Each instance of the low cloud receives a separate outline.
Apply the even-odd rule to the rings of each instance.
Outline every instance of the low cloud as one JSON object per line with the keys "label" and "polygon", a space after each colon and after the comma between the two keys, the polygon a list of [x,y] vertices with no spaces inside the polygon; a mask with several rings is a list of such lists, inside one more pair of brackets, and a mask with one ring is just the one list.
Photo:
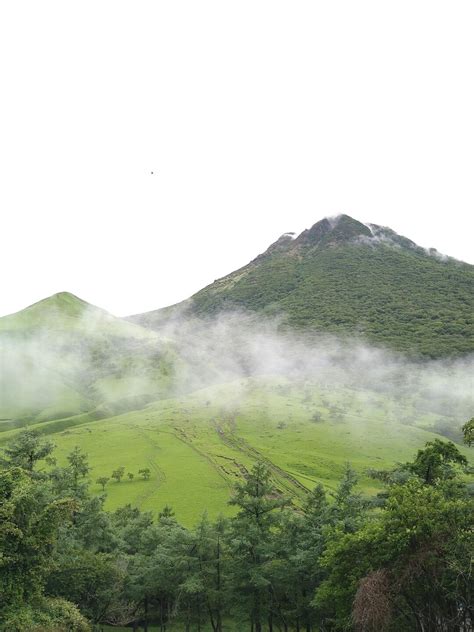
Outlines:
{"label": "low cloud", "polygon": [[474,356],[453,360],[419,361],[408,360],[401,355],[354,338],[342,339],[324,335],[282,332],[280,321],[263,319],[243,312],[232,312],[208,319],[198,319],[183,315],[170,318],[162,323],[158,332],[152,332],[118,319],[108,320],[87,309],[71,326],[64,323],[64,314],[51,314],[46,327],[0,333],[0,418],[14,419],[42,414],[41,421],[51,418],[101,407],[112,414],[122,409],[111,405],[120,400],[125,408],[138,408],[153,400],[182,395],[216,384],[256,377],[281,377],[309,389],[352,388],[350,405],[358,408],[384,403],[379,415],[405,423],[416,423],[418,418],[429,415],[440,432],[455,433],[474,410]]}

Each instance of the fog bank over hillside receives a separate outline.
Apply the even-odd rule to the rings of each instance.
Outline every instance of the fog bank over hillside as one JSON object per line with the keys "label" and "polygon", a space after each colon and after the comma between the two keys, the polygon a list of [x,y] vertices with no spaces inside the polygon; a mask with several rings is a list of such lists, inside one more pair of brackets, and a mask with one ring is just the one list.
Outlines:
{"label": "fog bank over hillside", "polygon": [[33,418],[40,411],[42,421],[92,410],[104,403],[143,393],[143,389],[159,398],[166,392],[168,376],[177,362],[168,344],[155,333],[111,315],[70,295],[65,303],[63,292],[17,313],[0,319],[0,418],[7,421],[28,416]]}
{"label": "fog bank over hillside", "polygon": [[9,420],[40,413],[43,421],[104,407],[104,414],[116,414],[124,410],[138,409],[155,400],[182,395],[215,384],[243,380],[242,397],[245,397],[245,379],[258,376],[286,378],[305,389],[352,389],[359,405],[370,398],[370,393],[385,397],[385,407],[379,414],[404,423],[417,423],[417,417],[429,414],[441,433],[454,433],[474,411],[474,355],[454,360],[420,361],[407,360],[400,354],[372,346],[354,337],[339,338],[307,333],[282,333],[279,328],[280,321],[242,312],[234,312],[204,319],[186,316],[176,316],[166,321],[157,333],[115,318],[109,325],[90,308],[74,316],[74,326],[69,326],[61,312],[49,312],[46,322],[21,329],[0,330],[1,361],[0,366],[1,417]]}
{"label": "fog bank over hillside", "polygon": [[302,333],[280,333],[278,320],[257,318],[252,314],[234,312],[207,319],[185,317],[172,319],[162,326],[159,334],[171,341],[183,363],[185,374],[178,372],[176,379],[177,388],[198,389],[215,382],[221,382],[254,376],[281,376],[297,382],[306,382],[327,387],[344,387],[383,394],[392,399],[394,405],[414,404],[414,414],[430,412],[444,416],[457,425],[474,410],[474,355],[454,360],[420,361],[407,360],[403,355],[370,345],[355,337],[338,338],[333,336]]}

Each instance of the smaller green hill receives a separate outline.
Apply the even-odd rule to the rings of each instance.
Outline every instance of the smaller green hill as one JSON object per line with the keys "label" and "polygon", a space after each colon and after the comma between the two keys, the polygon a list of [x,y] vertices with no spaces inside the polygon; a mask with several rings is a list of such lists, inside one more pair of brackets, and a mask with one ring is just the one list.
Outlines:
{"label": "smaller green hill", "polygon": [[168,392],[177,358],[170,344],[164,341],[155,333],[140,326],[115,317],[69,293],[62,292],[32,305],[17,313],[0,318],[0,348],[2,359],[0,366],[0,430],[95,411],[104,416],[140,407]]}
{"label": "smaller green hill", "polygon": [[0,333],[21,333],[25,335],[36,335],[40,332],[51,332],[51,334],[74,334],[81,333],[89,337],[98,337],[102,335],[109,337],[145,339],[153,337],[151,333],[141,327],[114,316],[102,309],[91,304],[68,292],[60,292],[42,300],[16,313],[0,318]]}

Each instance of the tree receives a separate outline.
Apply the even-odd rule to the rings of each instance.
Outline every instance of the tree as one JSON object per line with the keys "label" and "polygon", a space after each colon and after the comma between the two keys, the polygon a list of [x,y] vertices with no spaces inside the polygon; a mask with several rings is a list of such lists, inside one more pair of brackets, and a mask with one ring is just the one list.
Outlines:
{"label": "tree", "polygon": [[175,522],[175,513],[171,506],[167,505],[165,505],[163,509],[160,511],[158,515],[160,523],[164,523],[168,521]]}
{"label": "tree", "polygon": [[128,472],[127,475],[128,478],[131,482],[134,478],[134,473],[130,472]]}
{"label": "tree", "polygon": [[166,516],[160,516],[156,524],[150,525],[140,539],[137,553],[130,559],[128,586],[128,593],[132,599],[141,604],[143,611],[142,625],[146,631],[148,624],[150,603],[155,602],[158,608],[158,618],[160,625],[160,630],[164,630],[167,622],[173,612],[186,610],[186,598],[183,603],[178,602],[181,584],[185,581],[188,568],[188,554],[194,542],[188,531],[178,524],[175,518],[169,515],[173,512],[167,512]]}
{"label": "tree", "polygon": [[207,613],[214,632],[223,632],[223,619],[228,597],[228,578],[226,566],[226,556],[227,548],[225,542],[228,522],[220,516],[214,524],[210,523],[205,513],[195,529],[195,545],[193,552],[197,560],[194,585],[200,587],[200,595],[202,600],[203,608]]}
{"label": "tree", "polygon": [[471,447],[474,443],[474,416],[462,426],[463,437],[464,443]]}
{"label": "tree", "polygon": [[0,632],[43,632],[47,631],[68,632],[90,632],[91,629],[89,623],[74,604],[63,599],[48,597],[44,597],[30,604],[25,604],[20,607],[14,605],[3,612],[0,622]]}
{"label": "tree", "polygon": [[255,632],[261,632],[264,620],[272,615],[271,603],[272,597],[271,586],[266,573],[266,564],[272,557],[272,531],[278,521],[274,511],[283,507],[288,502],[278,495],[270,479],[270,471],[264,463],[259,462],[254,465],[245,482],[237,484],[230,504],[238,507],[238,513],[232,521],[229,544],[232,556],[232,573],[234,598],[249,618]]}
{"label": "tree", "polygon": [[79,501],[87,498],[89,494],[86,478],[90,470],[87,455],[82,452],[80,448],[76,446],[67,456],[68,465],[65,467],[55,467],[48,472],[48,477],[52,485],[53,494],[58,498],[69,496]]}
{"label": "tree", "polygon": [[[297,531],[295,538],[297,544],[293,560],[293,565],[297,574],[294,583],[298,592],[296,606],[297,624],[300,620],[307,632],[311,631],[316,622],[314,610],[311,604],[315,591],[327,574],[321,564],[321,556],[325,549],[327,536],[326,532],[329,526],[333,524],[334,518],[333,508],[329,504],[326,493],[322,485],[318,484],[308,495],[303,508],[303,514],[300,527]],[[351,486],[349,492],[353,491]]]}
{"label": "tree", "polygon": [[79,549],[71,546],[62,551],[61,556],[57,557],[55,566],[48,578],[47,588],[50,593],[64,598],[80,606],[81,612],[95,624],[107,621],[110,612],[114,612],[114,617],[123,589],[126,569],[123,564],[119,564],[115,554],[98,552],[85,548]]}
{"label": "tree", "polygon": [[69,523],[76,504],[72,499],[52,500],[46,481],[36,479],[19,466],[0,472],[0,631],[30,632],[36,630],[67,630],[84,632],[90,628],[72,603],[47,597],[45,591],[46,580],[54,565],[53,557],[60,527]]}
{"label": "tree", "polygon": [[109,513],[104,510],[105,497],[93,495],[88,492],[87,495],[81,498],[79,503],[78,510],[74,512],[74,519],[71,528],[67,530],[62,541],[63,548],[84,548],[89,549],[95,552],[110,552],[117,547],[117,541],[111,523],[111,517]]}
{"label": "tree", "polygon": [[151,476],[151,472],[149,468],[143,468],[138,471],[139,475],[141,475],[144,480],[149,480],[150,476]]}
{"label": "tree", "polygon": [[360,493],[355,490],[358,482],[358,478],[356,473],[349,464],[346,464],[344,472],[334,497],[334,503],[329,510],[330,518],[328,522],[332,527],[337,527],[345,532],[354,532],[358,529],[360,521],[363,516],[363,511],[365,504]]}
{"label": "tree", "polygon": [[153,524],[153,517],[151,512],[142,512],[138,509],[128,504],[116,510],[111,516],[112,524],[115,535],[119,538],[120,543],[119,548],[127,555],[135,555],[141,548],[143,539],[147,537],[148,531]]}
{"label": "tree", "polygon": [[452,470],[446,477],[445,465],[459,462],[457,455],[449,447],[445,453],[436,442],[430,442],[425,450],[420,450],[410,467],[420,475],[389,486],[385,505],[373,516],[367,514],[356,522],[356,530],[344,530],[338,523],[328,535],[328,541],[321,562],[328,575],[317,590],[314,602],[323,629],[338,630],[350,629],[353,624],[361,631],[389,630],[395,632],[462,630],[470,629],[472,614],[470,607],[471,582],[470,553],[474,545],[474,507],[464,485]]}
{"label": "tree", "polygon": [[125,473],[125,468],[126,467],[122,466],[113,471],[111,476],[118,482],[116,483],[120,483]]}
{"label": "tree", "polygon": [[102,491],[105,491],[105,487],[111,478],[103,476],[96,479],[96,483],[102,486]]}
{"label": "tree", "polygon": [[10,441],[4,451],[3,464],[7,467],[12,467],[17,466],[31,473],[33,473],[38,462],[45,459],[50,455],[54,448],[54,444],[50,441],[43,439],[37,430],[26,429],[21,432]]}
{"label": "tree", "polygon": [[456,466],[467,466],[467,460],[452,442],[445,442],[438,439],[433,440],[435,441],[427,442],[424,449],[419,450],[413,462],[406,464],[406,468],[417,476],[427,484],[432,485],[439,481],[454,478]]}
{"label": "tree", "polygon": [[90,470],[87,455],[76,445],[73,450],[67,455],[67,458],[74,483],[74,488],[77,492],[79,482],[87,476]]}
{"label": "tree", "polygon": [[13,468],[0,473],[0,558],[2,562],[0,578],[1,603],[9,603],[10,599],[27,600],[29,596],[36,596],[42,592],[44,577],[47,573],[51,563],[49,550],[53,543],[60,523],[67,520],[71,513],[73,506],[72,501],[67,500],[49,503],[48,490],[45,485],[32,480],[21,468]]}

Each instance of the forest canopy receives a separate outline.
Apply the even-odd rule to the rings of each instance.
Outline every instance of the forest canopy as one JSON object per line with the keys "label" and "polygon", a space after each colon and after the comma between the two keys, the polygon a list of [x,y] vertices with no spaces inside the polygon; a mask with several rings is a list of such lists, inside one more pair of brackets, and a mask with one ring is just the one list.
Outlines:
{"label": "forest canopy", "polygon": [[359,630],[366,631],[471,630],[473,621],[471,558],[473,547],[473,503],[462,475],[468,463],[452,442],[430,441],[409,463],[401,464],[389,472],[371,472],[372,476],[384,481],[384,491],[369,499],[357,491],[357,476],[348,465],[336,491],[329,492],[319,485],[309,492],[302,506],[295,505],[276,488],[267,465],[258,461],[236,486],[230,502],[235,508],[235,516],[210,521],[205,513],[192,530],[182,527],[168,505],[155,515],[127,505],[111,513],[104,510],[105,494],[93,495],[89,489],[90,470],[87,456],[77,447],[68,456],[66,466],[56,466],[52,444],[32,429],[20,433],[2,453],[0,476],[0,629],[6,632],[85,631],[107,624],[145,629],[178,630],[326,631]]}

